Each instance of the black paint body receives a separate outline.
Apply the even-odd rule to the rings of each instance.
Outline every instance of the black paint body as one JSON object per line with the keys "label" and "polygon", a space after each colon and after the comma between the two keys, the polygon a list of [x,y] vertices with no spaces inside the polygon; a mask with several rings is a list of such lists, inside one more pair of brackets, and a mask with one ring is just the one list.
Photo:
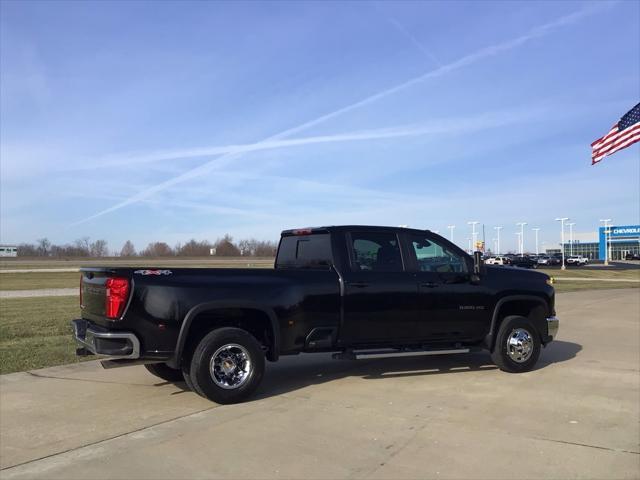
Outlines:
{"label": "black paint body", "polygon": [[[189,334],[199,322],[212,321],[210,313],[243,312],[252,312],[270,329],[265,340],[268,359],[276,360],[278,356],[308,351],[339,351],[354,348],[383,347],[440,347],[449,345],[491,347],[502,312],[525,315],[535,321],[544,343],[550,340],[547,336],[546,316],[554,315],[554,290],[545,274],[511,267],[482,267],[479,278],[466,274],[421,272],[407,254],[409,235],[420,234],[436,240],[464,257],[469,272],[473,272],[473,258],[445,239],[429,231],[387,227],[342,226],[317,229],[331,235],[333,265],[316,269],[170,269],[170,274],[142,274],[138,268],[83,268],[83,302],[82,317],[99,330],[134,332],[141,341],[141,359],[166,361],[173,366],[179,366]],[[392,231],[399,237],[406,271],[398,272],[356,271],[352,269],[347,239],[350,231]],[[130,278],[132,283],[129,302],[121,318],[115,321],[104,318],[104,281],[111,276]],[[292,235],[294,231],[285,231],[282,235]],[[315,342],[314,335],[322,341]]]}

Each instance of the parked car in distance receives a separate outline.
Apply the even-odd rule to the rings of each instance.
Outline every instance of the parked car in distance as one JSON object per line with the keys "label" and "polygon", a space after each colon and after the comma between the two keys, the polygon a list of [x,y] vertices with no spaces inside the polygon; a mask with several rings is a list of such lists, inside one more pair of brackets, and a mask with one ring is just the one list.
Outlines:
{"label": "parked car in distance", "polygon": [[521,256],[517,256],[511,259],[511,265],[515,267],[526,268],[537,268],[538,266],[537,262],[528,256],[525,255]]}
{"label": "parked car in distance", "polygon": [[512,262],[511,261],[508,257],[500,256],[494,256],[486,259],[485,262],[488,265],[508,265]]}
{"label": "parked car in distance", "polygon": [[634,253],[630,252],[625,255],[625,260],[640,260],[640,253]]}
{"label": "parked car in distance", "polygon": [[549,257],[549,261],[548,265],[551,266],[558,266],[562,264],[562,254],[560,253],[555,253],[557,254],[553,254]]}
{"label": "parked car in distance", "polygon": [[551,258],[549,256],[543,255],[541,255],[537,257],[537,264],[540,266],[547,266],[551,265],[550,260],[551,262]]}
{"label": "parked car in distance", "polygon": [[588,264],[588,260],[587,258],[580,255],[574,255],[566,258],[565,261],[566,265],[579,266],[583,266]]}

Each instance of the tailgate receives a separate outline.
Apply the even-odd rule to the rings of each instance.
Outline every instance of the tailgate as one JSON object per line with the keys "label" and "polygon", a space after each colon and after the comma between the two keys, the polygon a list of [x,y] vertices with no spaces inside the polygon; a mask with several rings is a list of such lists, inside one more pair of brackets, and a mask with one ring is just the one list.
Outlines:
{"label": "tailgate", "polygon": [[83,317],[93,320],[103,320],[107,318],[107,313],[113,319],[122,317],[131,296],[132,286],[130,269],[85,268],[81,268],[80,303]]}

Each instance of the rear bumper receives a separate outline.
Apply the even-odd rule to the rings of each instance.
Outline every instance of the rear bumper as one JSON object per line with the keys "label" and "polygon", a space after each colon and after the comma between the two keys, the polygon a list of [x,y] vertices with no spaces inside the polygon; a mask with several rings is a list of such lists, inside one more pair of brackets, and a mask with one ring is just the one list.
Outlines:
{"label": "rear bumper", "polygon": [[108,357],[111,359],[136,359],[140,357],[140,342],[136,335],[130,332],[123,332],[119,331],[115,332],[99,330],[89,322],[83,319],[76,319],[71,322],[74,330],[74,339],[79,346],[78,355],[94,354]]}

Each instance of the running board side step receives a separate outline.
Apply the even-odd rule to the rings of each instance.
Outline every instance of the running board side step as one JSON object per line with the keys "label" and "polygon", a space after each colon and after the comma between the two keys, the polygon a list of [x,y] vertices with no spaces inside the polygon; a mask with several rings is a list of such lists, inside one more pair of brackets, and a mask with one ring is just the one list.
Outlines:
{"label": "running board side step", "polygon": [[398,357],[421,356],[432,355],[451,354],[468,353],[472,350],[469,348],[457,348],[455,349],[418,350],[392,350],[388,349],[382,350],[374,350],[352,351],[337,353],[332,354],[332,358],[338,360],[355,360],[368,359],[389,358]]}

